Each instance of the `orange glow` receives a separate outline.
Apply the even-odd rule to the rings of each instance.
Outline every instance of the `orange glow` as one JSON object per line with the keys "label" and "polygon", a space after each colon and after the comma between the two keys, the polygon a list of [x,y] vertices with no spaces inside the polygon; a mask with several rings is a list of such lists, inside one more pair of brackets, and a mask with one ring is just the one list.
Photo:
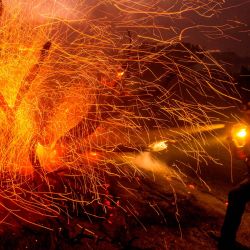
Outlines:
{"label": "orange glow", "polygon": [[38,157],[42,167],[48,171],[56,170],[60,165],[62,163],[60,159],[60,152],[52,146],[44,146],[39,143],[37,145],[36,151],[37,157]]}
{"label": "orange glow", "polygon": [[90,155],[93,156],[97,156],[97,153],[95,152],[90,152]]}
{"label": "orange glow", "polygon": [[195,189],[195,186],[193,184],[189,184],[188,187],[193,190]]}
{"label": "orange glow", "polygon": [[236,136],[241,138],[245,138],[247,135],[246,128],[242,128],[241,130],[237,132]]}
{"label": "orange glow", "polygon": [[117,75],[118,78],[120,78],[124,76],[125,72],[123,70],[122,72],[118,72]]}
{"label": "orange glow", "polygon": [[248,129],[247,125],[239,123],[239,124],[234,125],[232,129],[232,137],[234,144],[235,142],[236,147],[241,148],[245,146],[248,139]]}
{"label": "orange glow", "polygon": [[[0,22],[0,174],[0,186],[2,190],[13,190],[15,200],[22,209],[34,214],[54,216],[65,210],[67,203],[85,204],[84,195],[89,191],[93,200],[100,201],[100,187],[105,184],[106,175],[118,175],[134,178],[137,167],[131,163],[132,173],[123,170],[123,163],[112,155],[117,148],[121,156],[127,155],[125,149],[139,153],[153,141],[159,142],[151,147],[156,151],[166,149],[168,144],[164,140],[175,126],[177,132],[172,132],[182,143],[180,150],[198,161],[211,158],[204,148],[204,136],[198,133],[218,120],[217,116],[224,111],[212,103],[217,95],[227,100],[237,100],[232,78],[208,51],[184,43],[180,40],[191,27],[177,28],[158,25],[158,18],[167,23],[183,20],[179,16],[191,12],[199,16],[208,18],[217,12],[218,4],[215,0],[209,1],[209,5],[204,5],[202,1],[183,1],[179,6],[168,1],[154,0],[146,0],[62,1],[37,1],[25,1],[13,0],[4,5]],[[148,164],[142,171],[166,171],[158,164],[152,169],[150,157]],[[73,185],[63,190],[60,181],[68,178],[72,178],[67,185]],[[56,178],[50,178],[49,172],[53,172]],[[12,195],[8,194],[9,199],[13,199]],[[198,136],[193,136],[194,130]]]}
{"label": "orange glow", "polygon": [[167,149],[168,148],[168,144],[166,140],[161,140],[163,141],[159,141],[149,145],[149,147],[152,151],[157,152],[159,152]]}

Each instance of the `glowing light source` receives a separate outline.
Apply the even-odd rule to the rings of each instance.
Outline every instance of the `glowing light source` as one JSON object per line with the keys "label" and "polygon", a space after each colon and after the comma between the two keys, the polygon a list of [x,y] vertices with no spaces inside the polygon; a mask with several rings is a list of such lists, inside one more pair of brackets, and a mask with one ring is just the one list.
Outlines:
{"label": "glowing light source", "polygon": [[244,138],[248,135],[247,134],[246,128],[243,128],[237,132],[236,136],[240,138]]}
{"label": "glowing light source", "polygon": [[162,151],[167,149],[168,148],[168,144],[166,140],[161,140],[163,141],[158,141],[153,143],[149,145],[150,150],[156,152]]}
{"label": "glowing light source", "polygon": [[235,142],[236,147],[238,147],[240,148],[245,146],[248,138],[248,129],[247,125],[243,124],[237,124],[233,126],[232,131],[232,137],[234,144]]}
{"label": "glowing light source", "polygon": [[120,77],[124,76],[125,72],[123,70],[122,72],[118,72],[117,75],[118,78],[122,78]]}

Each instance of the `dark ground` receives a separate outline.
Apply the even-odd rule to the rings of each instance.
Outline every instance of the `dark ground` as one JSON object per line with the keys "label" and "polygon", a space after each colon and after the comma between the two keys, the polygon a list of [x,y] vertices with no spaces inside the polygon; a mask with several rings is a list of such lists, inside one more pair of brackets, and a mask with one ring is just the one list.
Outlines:
{"label": "dark ground", "polygon": [[[219,231],[226,208],[225,200],[218,198],[208,191],[204,186],[198,185],[189,178],[184,177],[183,182],[174,177],[170,177],[168,169],[163,167],[154,172],[144,170],[144,176],[135,174],[133,178],[109,177],[108,199],[104,199],[102,206],[91,204],[97,208],[91,211],[95,216],[86,216],[83,209],[79,208],[78,213],[69,218],[63,215],[57,218],[42,218],[32,220],[38,223],[50,227],[51,231],[24,222],[14,216],[9,215],[9,219],[0,224],[0,235],[1,244],[0,249],[98,249],[102,250],[123,249],[187,249],[216,249],[216,243],[207,233],[212,230]],[[239,235],[239,240],[250,247],[248,224],[250,220],[249,213],[246,213]]]}

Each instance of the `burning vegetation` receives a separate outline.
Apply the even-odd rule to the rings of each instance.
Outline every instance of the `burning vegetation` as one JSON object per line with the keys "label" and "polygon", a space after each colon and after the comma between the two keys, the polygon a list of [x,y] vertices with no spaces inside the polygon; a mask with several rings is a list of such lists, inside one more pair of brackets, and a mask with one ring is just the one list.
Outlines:
{"label": "burning vegetation", "polygon": [[[198,134],[199,140],[192,134],[205,129],[209,131],[219,122],[214,114],[221,115],[227,105],[227,101],[237,101],[237,95],[232,78],[216,60],[206,51],[199,47],[183,43],[181,39],[190,28],[202,28],[203,33],[211,37],[215,31],[222,33],[223,27],[207,27],[207,34],[204,27],[178,27],[178,23],[190,12],[205,18],[212,17],[221,7],[224,1],[177,1],[173,3],[152,0],[147,1],[113,0],[109,1],[75,1],[72,8],[67,10],[74,14],[68,18],[55,11],[37,20],[27,16],[38,6],[34,1],[27,6],[18,1],[14,3],[1,3],[0,43],[0,185],[1,225],[12,223],[12,218],[50,229],[52,225],[44,225],[41,218],[72,218],[73,214],[83,213],[90,218],[101,217],[115,206],[120,206],[133,215],[132,206],[129,210],[124,204],[119,204],[119,194],[110,193],[110,186],[116,186],[119,179],[140,182],[140,178],[144,179],[147,171],[134,162],[128,159],[128,152],[132,155],[155,147],[165,149],[168,142],[176,138],[189,148],[185,153],[199,162],[210,158],[200,141],[206,141],[202,134]],[[182,178],[172,169],[166,177],[166,182],[171,183],[171,177]],[[224,103],[223,107],[218,105],[218,100]],[[156,140],[162,144],[155,145]]]}

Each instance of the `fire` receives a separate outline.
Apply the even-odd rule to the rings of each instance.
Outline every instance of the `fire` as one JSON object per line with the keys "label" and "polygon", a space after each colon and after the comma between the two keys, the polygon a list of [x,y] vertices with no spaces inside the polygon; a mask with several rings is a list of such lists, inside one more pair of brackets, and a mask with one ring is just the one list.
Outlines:
{"label": "fire", "polygon": [[[126,0],[122,1],[91,1],[91,3],[76,1],[71,5],[62,4],[71,13],[65,16],[62,10],[47,11],[42,3],[43,12],[35,0],[26,5],[9,3],[2,6],[0,28],[0,132],[0,174],[2,182],[6,177],[13,179],[3,189],[21,188],[22,192],[16,194],[16,199],[24,202],[27,192],[32,199],[32,205],[24,206],[26,210],[46,215],[52,213],[57,214],[60,209],[59,201],[82,202],[83,196],[78,196],[80,187],[82,193],[91,192],[93,199],[100,199],[99,190],[105,180],[103,176],[112,174],[113,169],[119,166],[111,156],[115,148],[127,148],[137,150],[139,144],[148,145],[148,141],[158,141],[158,145],[152,146],[155,151],[165,149],[167,145],[161,133],[163,129],[184,125],[194,131],[214,121],[210,110],[220,113],[220,109],[211,104],[209,97],[213,95],[235,100],[232,79],[207,51],[189,46],[179,40],[188,29],[179,30],[174,27],[167,27],[157,24],[159,19],[164,19],[164,23],[181,20],[181,15],[192,12],[202,17],[212,16],[217,10],[219,1],[211,1],[206,5],[200,1],[185,1],[178,6],[169,2],[157,0],[139,1]],[[66,191],[51,191],[51,180],[48,176],[51,171],[61,175],[56,180],[73,176],[76,181],[70,188],[72,196]],[[190,150],[191,156],[205,158],[207,154],[196,139],[194,149]],[[195,138],[184,131],[179,134],[184,144],[189,145]],[[45,13],[42,18],[27,17],[27,13]],[[45,184],[50,189],[50,196],[38,190]],[[148,138],[156,131],[159,138]],[[118,171],[122,175],[128,176],[128,172]],[[55,206],[54,196],[57,197]]]}
{"label": "fire", "polygon": [[60,159],[61,156],[62,158],[62,151],[53,147],[53,145],[48,146],[44,146],[39,143],[38,142],[36,149],[36,154],[39,159],[41,166],[48,171],[57,170],[55,169],[59,168],[62,163]]}
{"label": "fire", "polygon": [[123,70],[122,72],[118,72],[117,75],[118,78],[122,78],[124,76],[125,72]]}

